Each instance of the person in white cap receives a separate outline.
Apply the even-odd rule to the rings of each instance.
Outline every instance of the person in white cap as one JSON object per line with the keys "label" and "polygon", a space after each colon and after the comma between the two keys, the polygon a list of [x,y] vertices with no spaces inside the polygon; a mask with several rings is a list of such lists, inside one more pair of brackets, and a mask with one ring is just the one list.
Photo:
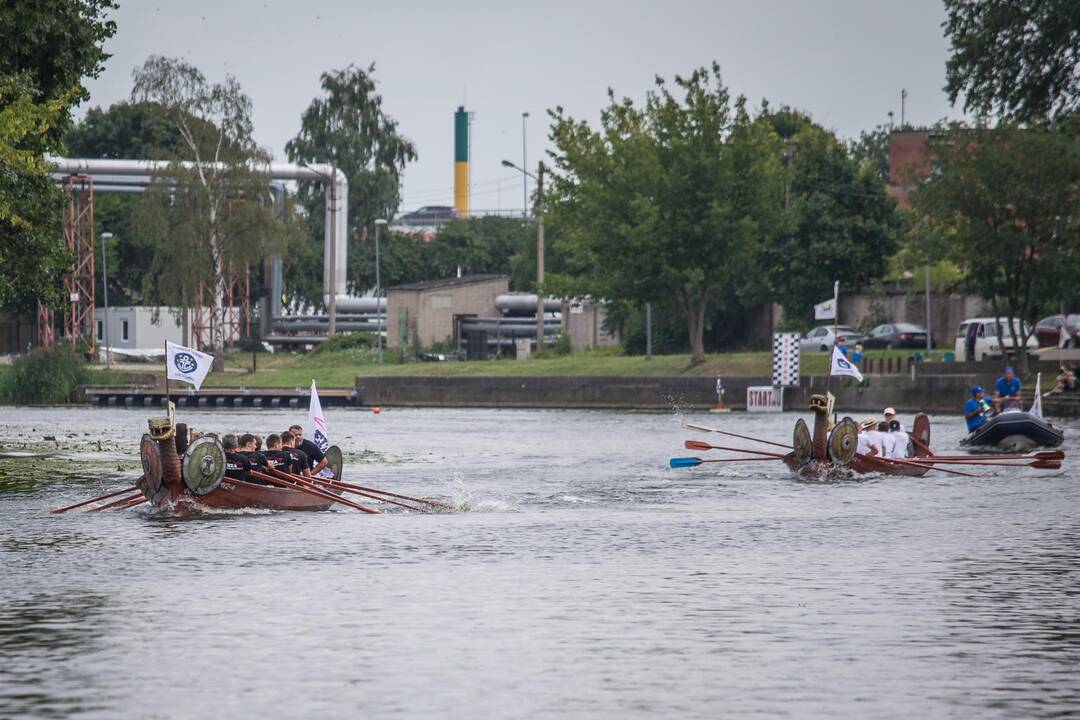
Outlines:
{"label": "person in white cap", "polygon": [[[883,412],[884,419],[886,423],[890,423],[895,420],[897,420],[896,415],[895,409],[891,407],[886,407]],[[907,433],[906,429],[902,423],[900,423],[899,431],[903,433]]]}

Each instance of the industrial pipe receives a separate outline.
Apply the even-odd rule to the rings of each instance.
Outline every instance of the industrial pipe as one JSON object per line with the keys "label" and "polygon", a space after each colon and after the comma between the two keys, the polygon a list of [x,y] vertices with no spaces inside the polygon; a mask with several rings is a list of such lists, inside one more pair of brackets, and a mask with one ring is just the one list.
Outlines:
{"label": "industrial pipe", "polygon": [[[324,274],[324,297],[328,298],[331,291],[340,297],[346,294],[348,215],[347,202],[339,202],[332,212],[331,205],[331,194],[328,190],[325,195]],[[166,161],[71,158],[46,156],[46,161],[56,168],[57,172],[67,175],[78,174],[94,176],[122,176],[132,178],[131,183],[136,184],[154,174],[168,169],[173,164]],[[268,163],[254,165],[253,169],[264,173],[277,180],[302,180],[319,182],[328,187],[332,175],[335,187],[334,194],[339,198],[348,198],[348,181],[340,168],[334,174],[329,164]],[[329,253],[332,221],[336,227],[336,235],[343,240],[335,244],[335,276],[331,282]],[[182,166],[188,169],[196,167],[194,162],[181,162]],[[118,184],[115,178],[109,177],[106,182],[114,186]],[[225,164],[216,164],[217,169],[223,168]]]}

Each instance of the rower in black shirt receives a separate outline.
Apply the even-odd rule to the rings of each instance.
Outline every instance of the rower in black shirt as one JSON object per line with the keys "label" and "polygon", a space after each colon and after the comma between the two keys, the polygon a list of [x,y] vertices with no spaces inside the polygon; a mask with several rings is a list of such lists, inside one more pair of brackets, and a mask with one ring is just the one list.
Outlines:
{"label": "rower in black shirt", "polygon": [[265,468],[269,466],[267,459],[263,453],[257,451],[257,446],[256,437],[251,434],[245,434],[239,437],[240,452],[248,458],[252,465]]}
{"label": "rower in black shirt", "polygon": [[276,434],[270,434],[266,440],[267,449],[263,454],[267,459],[270,468],[276,470],[287,473],[292,472],[293,460],[291,455],[283,450],[280,436]]}
{"label": "rower in black shirt", "polygon": [[289,454],[292,459],[291,472],[295,474],[304,475],[310,475],[309,464],[307,454],[295,447],[295,440],[290,429],[280,434],[283,451]]}
{"label": "rower in black shirt", "polygon": [[225,451],[226,467],[225,476],[232,479],[250,482],[259,482],[249,477],[249,472],[252,466],[248,458],[242,454],[238,452],[238,442],[235,434],[227,434],[222,439],[222,445]]}
{"label": "rower in black shirt", "polygon": [[304,432],[302,427],[298,425],[294,425],[290,427],[290,431],[294,437],[297,448],[307,454],[309,467],[312,475],[316,475],[328,464],[324,454],[318,446],[313,442],[304,438]]}

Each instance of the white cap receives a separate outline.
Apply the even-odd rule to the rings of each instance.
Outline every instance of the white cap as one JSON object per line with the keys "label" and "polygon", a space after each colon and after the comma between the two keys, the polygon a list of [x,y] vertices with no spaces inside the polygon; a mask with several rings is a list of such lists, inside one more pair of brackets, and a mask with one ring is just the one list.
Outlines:
{"label": "white cap", "polygon": [[887,407],[883,412],[884,415],[896,415],[896,413],[895,409],[891,407]]}

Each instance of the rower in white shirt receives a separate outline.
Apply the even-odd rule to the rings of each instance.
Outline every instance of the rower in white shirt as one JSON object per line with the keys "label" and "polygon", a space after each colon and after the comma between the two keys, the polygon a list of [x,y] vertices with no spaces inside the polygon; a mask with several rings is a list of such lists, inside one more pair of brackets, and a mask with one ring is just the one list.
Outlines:
{"label": "rower in white shirt", "polygon": [[902,425],[896,420],[892,420],[888,425],[889,429],[887,435],[893,443],[893,447],[889,457],[900,459],[908,458],[908,447],[910,439],[907,433],[902,431]]}
{"label": "rower in white shirt", "polygon": [[871,432],[876,426],[876,421],[872,418],[867,418],[860,423],[860,430],[857,440],[857,453],[864,455],[877,455],[878,451],[871,441]]}

